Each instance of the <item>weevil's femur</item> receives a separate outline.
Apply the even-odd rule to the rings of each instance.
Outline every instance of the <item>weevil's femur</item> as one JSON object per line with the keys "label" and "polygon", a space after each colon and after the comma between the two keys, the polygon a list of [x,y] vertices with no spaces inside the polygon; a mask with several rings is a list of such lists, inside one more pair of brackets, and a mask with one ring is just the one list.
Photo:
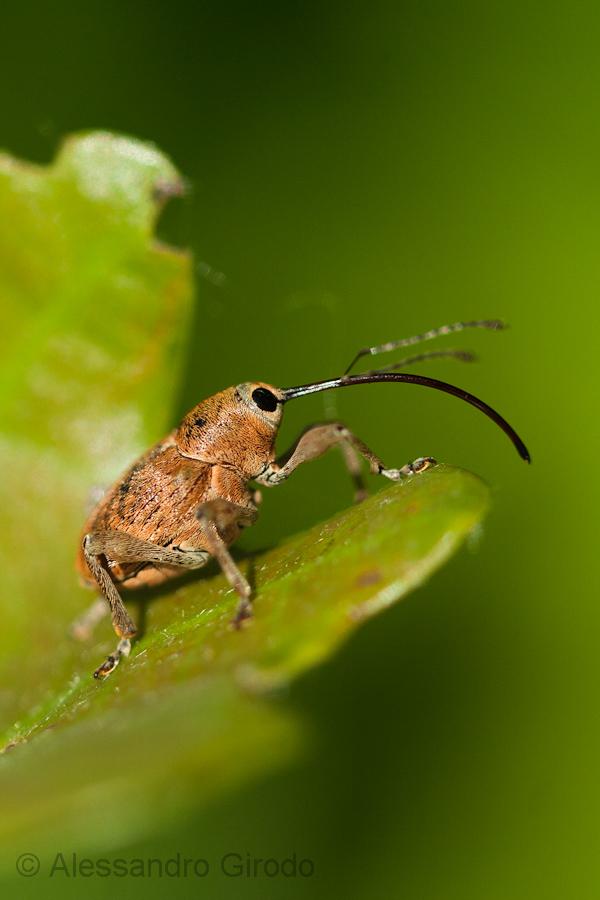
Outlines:
{"label": "weevil's femur", "polygon": [[461,388],[440,380],[412,373],[372,372],[361,375],[352,375],[334,379],[326,380],[289,388],[282,390],[283,402],[310,394],[338,388],[363,384],[385,382],[400,382],[421,385],[450,394],[477,408],[505,432],[515,447],[521,458],[528,462],[532,461],[529,452],[523,441],[509,423],[496,411],[485,402]]}

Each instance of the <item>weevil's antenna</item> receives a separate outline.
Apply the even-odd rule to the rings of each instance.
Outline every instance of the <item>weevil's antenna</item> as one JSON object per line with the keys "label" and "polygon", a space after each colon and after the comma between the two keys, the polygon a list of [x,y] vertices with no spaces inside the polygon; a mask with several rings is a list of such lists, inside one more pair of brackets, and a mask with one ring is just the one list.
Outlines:
{"label": "weevil's antenna", "polygon": [[379,371],[374,371],[370,373],[355,375],[348,375],[337,378],[289,388],[282,390],[282,403],[305,395],[348,386],[381,382],[401,382],[422,385],[450,394],[474,406],[496,423],[507,435],[514,445],[521,458],[528,462],[531,462],[530,454],[521,438],[504,418],[490,406],[475,396],[456,386],[433,378],[412,373],[402,373]]}
{"label": "weevil's antenna", "polygon": [[435,338],[473,328],[478,328],[494,330],[501,330],[507,327],[503,320],[495,319],[491,320],[479,320],[464,322],[458,322],[433,329],[422,334],[389,342],[379,345],[360,349],[344,372],[346,376],[361,358],[368,355],[377,355],[395,350],[404,347],[412,346]]}
{"label": "weevil's antenna", "polygon": [[438,350],[419,354],[403,358],[392,364],[376,370],[371,370],[361,374],[374,374],[386,372],[396,371],[402,367],[433,359],[450,358],[469,363],[477,360],[476,354],[465,350],[447,349],[449,350]]}

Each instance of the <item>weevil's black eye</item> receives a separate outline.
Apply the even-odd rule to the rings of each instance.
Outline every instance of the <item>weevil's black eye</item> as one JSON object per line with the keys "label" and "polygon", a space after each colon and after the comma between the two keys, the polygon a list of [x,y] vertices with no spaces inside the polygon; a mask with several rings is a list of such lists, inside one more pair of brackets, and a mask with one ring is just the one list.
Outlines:
{"label": "weevil's black eye", "polygon": [[263,388],[257,388],[252,393],[252,398],[260,410],[272,412],[276,410],[278,402],[277,399],[273,393],[267,389]]}

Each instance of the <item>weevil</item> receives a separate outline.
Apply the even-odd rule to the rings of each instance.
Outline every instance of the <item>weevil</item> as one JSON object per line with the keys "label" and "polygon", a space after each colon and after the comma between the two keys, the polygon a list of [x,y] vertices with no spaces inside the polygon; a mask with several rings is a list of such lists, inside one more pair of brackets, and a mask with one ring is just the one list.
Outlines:
{"label": "weevil", "polygon": [[433,457],[421,457],[399,468],[390,468],[340,421],[309,425],[285,454],[277,457],[274,446],[286,402],[322,391],[379,382],[400,382],[421,385],[451,394],[478,408],[506,433],[523,459],[530,462],[529,452],[520,437],[502,416],[477,397],[451,384],[421,375],[397,371],[408,365],[444,356],[470,362],[474,355],[462,350],[437,350],[406,357],[389,366],[354,375],[349,373],[361,357],[387,352],[469,328],[499,329],[505,326],[498,320],[481,320],[444,326],[419,335],[360,350],[342,376],[284,389],[262,382],[246,382],[223,390],[196,405],[169,434],[138,459],[105,494],[86,521],[80,540],[77,566],[84,583],[99,589],[102,596],[74,625],[74,634],[87,637],[93,624],[108,610],[118,639],[117,647],[94,672],[95,678],[106,678],[129,652],[136,629],[118,591],[160,585],[185,572],[201,568],[213,557],[240,598],[232,625],[238,629],[252,614],[250,585],[228,551],[242,530],[256,521],[260,496],[250,485],[275,486],[285,481],[300,464],[317,458],[334,446],[340,447],[359,501],[366,495],[361,472],[361,458],[366,461],[372,473],[394,481],[410,478],[435,465]]}

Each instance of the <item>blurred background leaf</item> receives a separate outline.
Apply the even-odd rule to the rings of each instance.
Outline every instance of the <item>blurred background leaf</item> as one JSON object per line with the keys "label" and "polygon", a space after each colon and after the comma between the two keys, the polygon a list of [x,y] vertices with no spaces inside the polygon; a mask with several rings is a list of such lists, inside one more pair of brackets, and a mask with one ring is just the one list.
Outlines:
{"label": "blurred background leaf", "polygon": [[[178,412],[226,384],[257,377],[285,385],[339,372],[358,347],[458,319],[502,315],[513,327],[503,335],[472,335],[465,344],[481,355],[481,366],[457,369],[443,362],[427,370],[472,390],[499,408],[523,434],[533,452],[534,466],[524,467],[490,424],[467,407],[430,392],[384,387],[340,393],[333,410],[314,397],[288,411],[283,444],[310,420],[332,413],[343,418],[386,459],[402,461],[426,453],[480,473],[494,486],[494,511],[476,555],[458,555],[413,598],[365,624],[326,666],[297,680],[286,694],[286,709],[311,724],[313,747],[284,772],[265,775],[151,840],[119,844],[119,853],[218,855],[233,849],[263,857],[296,851],[315,858],[316,878],[272,881],[215,877],[206,885],[212,896],[310,896],[464,898],[562,898],[565,890],[584,899],[597,897],[600,730],[597,715],[599,595],[595,553],[600,472],[588,460],[599,439],[596,417],[600,207],[598,101],[600,14],[592,0],[576,4],[522,2],[401,4],[377,0],[366,10],[339,3],[324,4],[156,3],[22,3],[4,11],[2,34],[2,144],[17,156],[48,163],[65,133],[99,125],[153,140],[170,153],[191,183],[188,199],[168,206],[158,226],[165,241],[194,249],[200,298]],[[333,457],[307,468],[264,502],[260,523],[244,539],[247,551],[273,543],[349,505],[350,488]],[[164,881],[128,882],[129,894],[163,895]],[[63,879],[42,885],[48,894],[80,891],[81,884]],[[196,886],[185,879],[169,882],[170,893],[186,896]],[[106,896],[106,880],[88,879],[89,895]],[[104,810],[106,832],[115,827],[114,810]],[[19,678],[12,665],[3,688]],[[53,636],[64,641],[62,619]]]}

